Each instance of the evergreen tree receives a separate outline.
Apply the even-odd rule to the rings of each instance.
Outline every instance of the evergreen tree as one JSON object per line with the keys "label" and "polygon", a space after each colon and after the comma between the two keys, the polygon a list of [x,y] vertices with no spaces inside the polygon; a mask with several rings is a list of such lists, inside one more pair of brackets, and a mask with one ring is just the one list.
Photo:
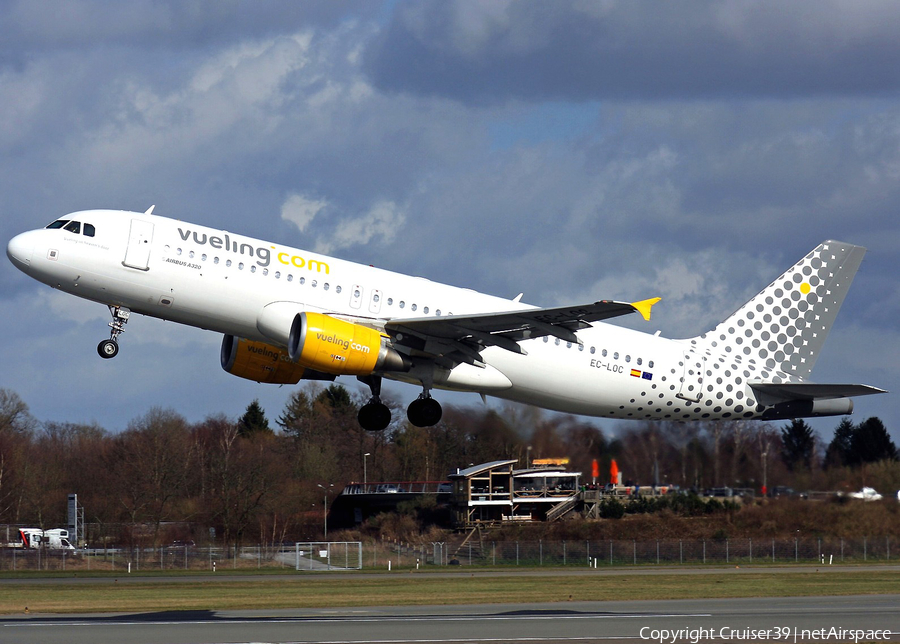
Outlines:
{"label": "evergreen tree", "polygon": [[238,421],[238,432],[240,436],[246,438],[254,435],[258,433],[271,434],[273,433],[263,410],[259,403],[258,399],[254,399],[248,406],[245,413]]}
{"label": "evergreen tree", "polygon": [[803,419],[793,419],[790,424],[783,427],[781,434],[783,446],[782,457],[785,464],[791,472],[801,468],[811,469],[816,440],[815,434],[810,426]]}
{"label": "evergreen tree", "polygon": [[291,394],[285,405],[285,409],[276,422],[286,434],[296,435],[306,431],[312,414],[312,408],[313,402],[307,393],[304,389],[298,389]]}
{"label": "evergreen tree", "polygon": [[325,405],[338,412],[344,413],[350,411],[356,411],[349,393],[346,388],[341,385],[332,383],[328,388],[324,390],[317,396],[316,401]]}
{"label": "evergreen tree", "polygon": [[897,460],[897,450],[881,420],[876,417],[871,417],[858,425],[853,433],[850,443],[851,464],[869,463],[884,460]]}
{"label": "evergreen tree", "polygon": [[826,465],[830,467],[839,466],[845,466],[850,464],[852,449],[852,441],[856,428],[848,418],[844,418],[840,423],[835,430],[833,438],[826,451]]}

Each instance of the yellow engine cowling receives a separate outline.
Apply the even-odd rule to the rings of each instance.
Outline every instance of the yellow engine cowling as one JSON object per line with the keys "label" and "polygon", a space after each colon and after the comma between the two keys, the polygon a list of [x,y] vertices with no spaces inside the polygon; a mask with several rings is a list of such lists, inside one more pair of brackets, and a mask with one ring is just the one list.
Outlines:
{"label": "yellow engine cowling", "polygon": [[317,372],[293,361],[285,350],[272,345],[229,335],[224,335],[220,356],[221,364],[224,370],[233,375],[258,382],[273,384],[297,384],[301,379],[310,380],[333,380],[335,376]]}
{"label": "yellow engine cowling", "polygon": [[377,330],[322,314],[303,312],[294,318],[289,337],[289,356],[297,362],[313,369],[336,375],[367,375],[377,371],[409,371],[410,361],[397,352]]}

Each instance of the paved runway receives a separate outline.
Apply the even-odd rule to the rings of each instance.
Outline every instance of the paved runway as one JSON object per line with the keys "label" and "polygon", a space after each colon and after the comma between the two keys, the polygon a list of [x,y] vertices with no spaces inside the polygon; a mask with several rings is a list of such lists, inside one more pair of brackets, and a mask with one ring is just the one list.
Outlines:
{"label": "paved runway", "polygon": [[0,641],[4,644],[205,644],[242,643],[441,644],[487,643],[644,642],[762,641],[798,642],[877,641],[891,632],[890,639],[900,640],[900,594],[871,596],[700,600],[571,602],[548,604],[513,604],[476,606],[290,610],[284,611],[175,612],[137,615],[27,616],[0,620]]}

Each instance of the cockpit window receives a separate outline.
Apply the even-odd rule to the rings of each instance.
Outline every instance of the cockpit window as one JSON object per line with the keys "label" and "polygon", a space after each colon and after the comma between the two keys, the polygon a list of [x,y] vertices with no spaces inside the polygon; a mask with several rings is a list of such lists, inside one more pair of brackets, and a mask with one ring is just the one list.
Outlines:
{"label": "cockpit window", "polygon": [[70,220],[61,219],[53,222],[45,227],[47,229],[62,229],[75,234],[82,234],[89,237],[94,237],[96,233],[96,229],[94,225],[87,223],[83,224],[83,229],[81,222]]}

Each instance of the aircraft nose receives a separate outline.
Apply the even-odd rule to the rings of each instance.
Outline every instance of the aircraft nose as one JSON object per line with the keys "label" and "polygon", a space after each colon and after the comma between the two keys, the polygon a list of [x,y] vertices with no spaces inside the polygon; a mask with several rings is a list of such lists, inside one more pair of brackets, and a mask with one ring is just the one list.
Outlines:
{"label": "aircraft nose", "polygon": [[8,243],[6,252],[9,258],[14,265],[21,270],[26,271],[30,265],[34,248],[34,237],[29,233],[22,233],[12,238]]}

